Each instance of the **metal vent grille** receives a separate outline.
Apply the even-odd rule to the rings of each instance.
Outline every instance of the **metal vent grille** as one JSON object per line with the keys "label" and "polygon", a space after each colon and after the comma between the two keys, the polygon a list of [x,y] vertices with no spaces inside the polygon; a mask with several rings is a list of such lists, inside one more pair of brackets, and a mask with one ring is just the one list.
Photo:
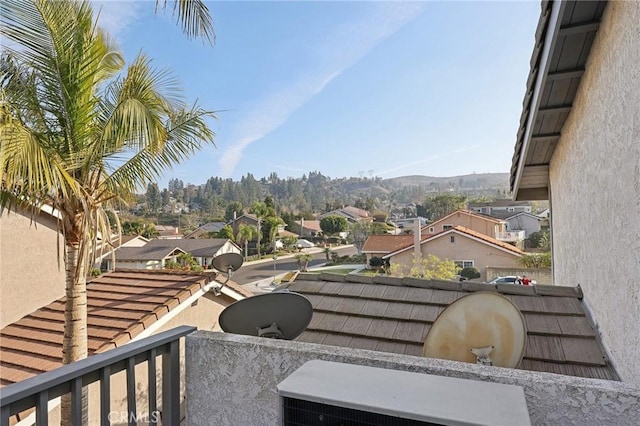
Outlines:
{"label": "metal vent grille", "polygon": [[291,398],[283,397],[283,425],[288,426],[380,426],[442,426],[442,424],[414,420],[358,410]]}

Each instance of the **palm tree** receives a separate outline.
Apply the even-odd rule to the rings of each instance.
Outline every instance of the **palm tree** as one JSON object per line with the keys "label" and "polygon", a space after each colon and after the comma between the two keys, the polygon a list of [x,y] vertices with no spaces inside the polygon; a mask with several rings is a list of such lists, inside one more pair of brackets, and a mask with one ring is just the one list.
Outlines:
{"label": "palm tree", "polygon": [[35,216],[43,204],[53,207],[59,216],[59,230],[66,246],[63,254],[66,276],[66,291],[63,362],[71,363],[87,356],[87,320],[86,277],[95,252],[97,237],[110,242],[111,234],[107,214],[116,204],[135,199],[135,193],[207,143],[213,143],[214,134],[206,124],[206,117],[214,115],[196,106],[187,106],[181,98],[175,81],[168,72],[152,68],[150,59],[141,53],[123,74],[117,75],[124,65],[124,60],[111,44],[106,34],[96,26],[90,2],[69,0],[5,0],[0,18],[0,35],[19,46],[16,50],[6,45],[0,61],[0,169],[2,173],[0,192],[0,210],[26,208]]}
{"label": "palm tree", "polygon": [[268,215],[269,209],[265,203],[257,201],[252,204],[251,211],[257,218],[257,246],[258,260],[261,255],[260,251],[261,235],[261,224],[262,218]]}
{"label": "palm tree", "polygon": [[[181,24],[183,32],[190,38],[201,37],[207,40],[212,46],[215,41],[215,34],[213,26],[213,22],[208,9],[204,1],[200,0],[173,0],[173,15],[177,17],[178,22]],[[156,12],[160,6],[164,10],[166,10],[167,0],[156,0]]]}
{"label": "palm tree", "polygon": [[245,224],[240,224],[236,238],[236,240],[244,244],[245,256],[245,261],[248,256],[248,242],[254,237],[256,230],[253,226]]}

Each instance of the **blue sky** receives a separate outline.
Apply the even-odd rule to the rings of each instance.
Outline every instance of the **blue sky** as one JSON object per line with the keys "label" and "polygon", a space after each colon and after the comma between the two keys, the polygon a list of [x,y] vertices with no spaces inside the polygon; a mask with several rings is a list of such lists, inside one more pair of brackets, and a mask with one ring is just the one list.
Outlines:
{"label": "blue sky", "polygon": [[169,14],[154,14],[154,1],[108,1],[101,3],[101,24],[113,35],[129,61],[141,50],[150,56],[158,67],[171,69],[180,80],[188,100],[218,112],[219,119],[210,123],[217,133],[216,148],[208,147],[166,175],[159,183],[163,186],[173,176],[187,183],[202,184],[211,176],[238,178],[250,172],[258,179],[274,171],[281,177],[299,177],[313,169],[333,178],[365,175],[386,178],[415,174],[440,176],[509,171],[540,8],[539,2],[378,2],[324,1],[256,2],[234,1],[208,3],[215,22],[217,38],[214,48],[197,40],[187,40]]}

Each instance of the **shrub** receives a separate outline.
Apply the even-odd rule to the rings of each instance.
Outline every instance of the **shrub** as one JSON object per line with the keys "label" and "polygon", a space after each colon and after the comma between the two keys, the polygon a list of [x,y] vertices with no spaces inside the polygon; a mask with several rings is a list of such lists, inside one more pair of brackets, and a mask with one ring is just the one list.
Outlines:
{"label": "shrub", "polygon": [[471,279],[479,278],[481,275],[478,269],[474,267],[467,267],[460,270],[459,275],[470,280]]}
{"label": "shrub", "polygon": [[372,268],[379,268],[383,266],[384,265],[384,261],[382,258],[373,256],[375,257],[373,257],[370,259],[369,264]]}

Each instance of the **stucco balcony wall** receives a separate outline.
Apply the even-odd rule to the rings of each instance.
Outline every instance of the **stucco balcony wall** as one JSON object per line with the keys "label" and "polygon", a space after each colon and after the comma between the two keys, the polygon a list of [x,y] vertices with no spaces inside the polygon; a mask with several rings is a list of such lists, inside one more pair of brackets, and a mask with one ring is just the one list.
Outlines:
{"label": "stucco balcony wall", "polygon": [[535,425],[600,425],[604,424],[635,425],[640,417],[640,388],[620,382],[597,380],[455,362],[330,346],[203,331],[199,331],[186,337],[186,419],[188,425],[275,425],[278,421],[278,407],[277,384],[309,360],[317,359],[467,379],[494,382],[522,386],[526,396],[531,422]]}

